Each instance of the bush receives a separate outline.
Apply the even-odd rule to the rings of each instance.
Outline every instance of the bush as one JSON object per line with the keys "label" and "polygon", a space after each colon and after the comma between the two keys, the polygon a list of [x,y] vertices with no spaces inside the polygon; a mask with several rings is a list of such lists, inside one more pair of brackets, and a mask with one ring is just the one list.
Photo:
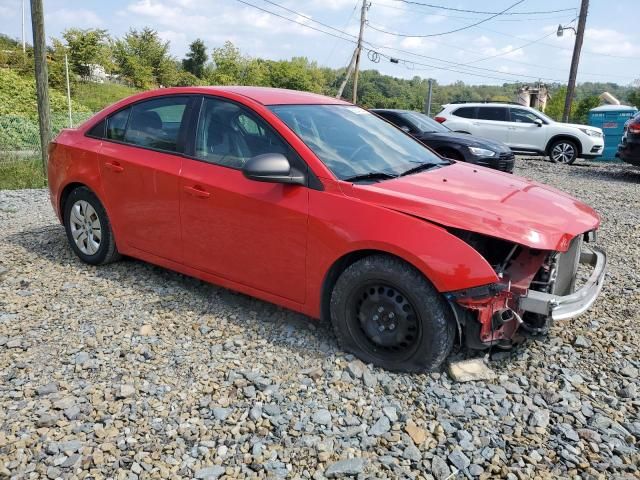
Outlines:
{"label": "bush", "polygon": [[46,179],[43,170],[40,157],[6,157],[0,156],[0,190],[9,189],[42,188],[46,185]]}

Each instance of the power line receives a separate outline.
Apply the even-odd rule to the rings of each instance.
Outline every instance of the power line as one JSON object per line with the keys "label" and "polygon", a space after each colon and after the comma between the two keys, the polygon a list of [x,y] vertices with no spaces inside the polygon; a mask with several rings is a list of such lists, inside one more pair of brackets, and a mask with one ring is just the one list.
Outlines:
{"label": "power line", "polygon": [[503,56],[522,49],[531,45],[538,43],[552,35],[556,35],[556,31],[546,34],[539,38],[531,41],[516,48],[511,49],[507,51],[502,52],[492,55],[473,60],[467,63],[469,64]]}
{"label": "power line", "polygon": [[395,33],[391,32],[378,28],[374,27],[367,21],[367,25],[374,30],[390,35],[401,37],[410,38],[426,38],[445,35],[458,32],[464,30],[468,29],[489,21],[494,18],[503,14],[523,2],[525,0],[519,0],[502,11],[497,13],[495,13],[490,16],[475,23],[464,26],[457,29],[452,30],[438,33],[434,34],[422,35],[415,35]]}
{"label": "power line", "polygon": [[[356,0],[356,1],[352,10],[347,20],[341,30],[344,31],[348,26],[351,21],[359,3],[359,0]],[[324,64],[327,64],[329,60],[335,51],[336,48],[339,42],[335,40],[332,47],[325,59]]]}
{"label": "power line", "polygon": [[[357,40],[353,39],[345,38],[336,34],[322,30],[306,23],[295,20],[284,16],[250,3],[244,0],[234,0],[236,1],[250,7],[257,9],[261,11],[280,18],[299,25],[316,31],[322,33],[332,36],[332,37],[341,39],[355,44]],[[346,32],[340,32],[345,35],[352,36]],[[336,29],[332,27],[333,30],[338,30]]]}
{"label": "power line", "polygon": [[[544,21],[560,19],[566,18],[566,14],[564,15],[557,15],[544,17],[530,18],[520,18],[500,19],[496,19],[497,22],[523,22]],[[421,9],[419,10],[412,10],[410,11],[423,13],[435,17],[450,19],[477,20],[477,17],[462,16],[454,15],[447,15],[436,13],[429,13]],[[407,12],[408,10],[404,7],[403,7],[380,3],[376,3],[376,7],[380,7],[394,10]],[[575,11],[577,16],[577,9],[568,9]],[[508,15],[509,13],[504,14]]]}
{"label": "power line", "polygon": [[[369,42],[363,42],[371,47],[362,46],[363,50],[368,52],[372,51],[378,53],[378,55],[390,61],[394,60],[394,63],[402,63],[406,68],[416,70],[412,66],[416,65],[428,67],[432,69],[449,71],[473,76],[498,80],[508,83],[513,83],[515,79],[493,76],[457,69],[412,61],[407,59],[399,58],[395,58],[388,55],[376,52],[376,49],[392,49],[392,47],[377,46]],[[353,44],[357,43],[354,36],[346,32],[337,29],[332,26],[331,29],[352,38],[349,38],[326,31],[308,24],[279,14],[250,3],[244,0],[235,0],[238,2],[282,19],[330,36]],[[517,75],[490,69],[484,70],[501,74]],[[417,55],[410,52],[394,49],[410,55]],[[480,67],[469,66],[468,68],[472,68],[479,69]],[[303,15],[298,12],[292,11],[296,14]],[[445,61],[440,59],[435,59],[438,61]],[[519,75],[521,78],[525,75]]]}
{"label": "power line", "polygon": [[466,68],[470,68],[478,70],[519,77],[523,77],[536,79],[547,80],[553,82],[563,82],[560,80],[549,77],[543,77],[538,75],[516,74],[517,73],[504,72],[497,70],[488,68],[473,66],[466,63],[455,62],[412,52],[393,47],[383,46],[378,46],[377,49],[381,49],[390,50],[418,57],[437,61],[455,66]]}
{"label": "power line", "polygon": [[403,3],[423,6],[431,8],[439,9],[458,12],[479,14],[492,15],[533,15],[557,13],[577,10],[574,8],[570,8],[554,10],[542,11],[518,12],[514,12],[506,13],[506,11],[500,12],[491,12],[457,8],[418,2],[410,0],[395,0]]}
{"label": "power line", "polygon": [[[284,10],[307,19],[313,22],[331,30],[338,32],[342,34],[350,36],[356,39],[357,37],[334,27],[314,19],[310,16],[300,12],[294,10],[277,3],[270,0],[262,0],[265,2],[280,8]],[[266,10],[262,10],[266,12],[273,13]],[[354,8],[354,11],[357,6],[359,1]],[[280,18],[286,18],[285,16]],[[247,2],[240,2],[243,3]]]}
{"label": "power line", "polygon": [[[596,56],[600,56],[623,59],[632,60],[636,60],[640,58],[640,57],[623,56],[589,51],[584,51],[583,54],[588,54]],[[528,40],[522,37],[504,32],[497,31],[483,26],[484,27],[476,27],[478,28],[493,33],[500,35],[518,39],[523,40]],[[541,44],[555,49],[569,51],[574,51],[570,48],[563,47],[549,43],[541,43]],[[551,33],[556,34],[555,30]]]}

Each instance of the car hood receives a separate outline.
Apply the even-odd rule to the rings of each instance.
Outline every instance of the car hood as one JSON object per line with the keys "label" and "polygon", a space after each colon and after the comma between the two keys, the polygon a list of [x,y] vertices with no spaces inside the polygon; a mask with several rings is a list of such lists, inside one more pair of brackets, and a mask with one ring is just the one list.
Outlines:
{"label": "car hood", "polygon": [[578,124],[567,123],[559,122],[555,122],[554,125],[559,125],[563,127],[568,127],[578,129],[586,129],[600,131],[598,132],[602,133],[602,129],[598,127],[588,125]]}
{"label": "car hood", "polygon": [[509,147],[502,143],[484,138],[462,133],[448,132],[437,132],[432,133],[426,133],[421,135],[417,135],[417,138],[425,141],[436,140],[455,143],[456,144],[489,149],[498,153],[505,153],[510,152]]}
{"label": "car hood", "polygon": [[369,185],[351,185],[345,193],[361,200],[418,217],[448,227],[452,227],[500,238],[533,248],[547,250],[566,251],[571,239],[580,234],[598,228],[600,221],[599,216],[591,207],[556,189],[512,175],[476,167],[465,163],[457,162],[447,166]]}

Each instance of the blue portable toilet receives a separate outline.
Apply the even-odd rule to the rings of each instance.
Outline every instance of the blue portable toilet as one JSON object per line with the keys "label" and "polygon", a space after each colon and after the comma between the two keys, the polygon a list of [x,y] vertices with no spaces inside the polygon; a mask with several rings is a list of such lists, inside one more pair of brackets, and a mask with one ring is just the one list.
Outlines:
{"label": "blue portable toilet", "polygon": [[616,160],[615,155],[622,136],[625,122],[638,111],[636,107],[624,105],[603,105],[590,110],[588,116],[588,124],[592,126],[602,128],[604,135],[604,149],[601,157],[596,158],[599,160]]}

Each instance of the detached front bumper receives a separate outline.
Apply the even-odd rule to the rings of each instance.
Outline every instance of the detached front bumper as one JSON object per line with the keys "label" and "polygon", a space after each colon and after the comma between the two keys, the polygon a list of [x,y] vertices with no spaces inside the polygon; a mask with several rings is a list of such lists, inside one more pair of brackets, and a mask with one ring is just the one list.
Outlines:
{"label": "detached front bumper", "polygon": [[583,287],[568,295],[563,296],[529,290],[526,296],[520,297],[519,302],[519,308],[526,311],[547,316],[555,320],[566,320],[577,316],[583,313],[594,303],[602,288],[606,271],[607,258],[604,250],[591,246],[583,246],[580,256],[579,263],[594,266],[593,272]]}

